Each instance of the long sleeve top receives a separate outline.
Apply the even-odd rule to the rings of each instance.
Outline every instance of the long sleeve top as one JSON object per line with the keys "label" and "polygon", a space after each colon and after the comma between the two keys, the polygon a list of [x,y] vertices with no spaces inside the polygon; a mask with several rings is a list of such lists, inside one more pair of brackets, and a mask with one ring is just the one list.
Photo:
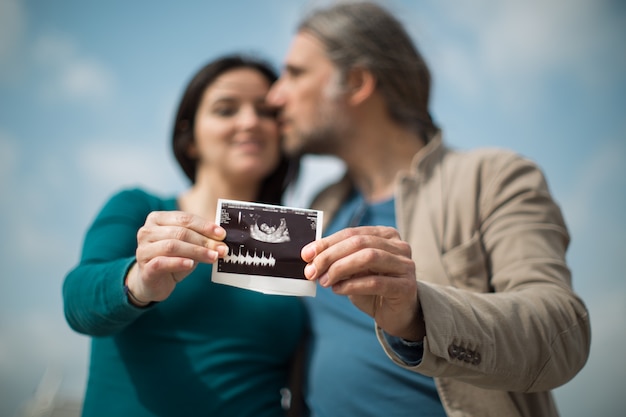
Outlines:
{"label": "long sleeve top", "polygon": [[80,262],[66,277],[63,288],[65,315],[70,326],[76,331],[92,337],[89,373],[83,411],[85,417],[108,416],[283,416],[280,391],[287,385],[290,362],[305,329],[305,311],[298,298],[267,295],[211,282],[211,265],[200,264],[195,271],[179,283],[168,299],[147,308],[138,308],[129,303],[123,288],[125,275],[135,260],[137,233],[151,210],[177,210],[176,200],[172,198],[163,199],[138,189],[120,191],[105,204],[86,234]]}

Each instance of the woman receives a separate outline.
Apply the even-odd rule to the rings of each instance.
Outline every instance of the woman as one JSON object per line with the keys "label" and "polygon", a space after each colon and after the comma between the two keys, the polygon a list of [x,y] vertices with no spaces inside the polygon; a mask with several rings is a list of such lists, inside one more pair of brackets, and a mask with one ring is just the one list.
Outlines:
{"label": "woman", "polygon": [[92,336],[91,361],[82,416],[284,416],[280,394],[287,383],[290,366],[305,327],[305,314],[299,299],[292,297],[271,296],[211,282],[211,264],[226,253],[225,231],[213,222],[218,198],[280,203],[282,193],[295,173],[281,152],[275,111],[266,104],[265,97],[276,76],[270,67],[258,60],[239,56],[226,56],[203,67],[189,83],[179,106],[173,133],[173,152],[192,184],[191,188],[175,198],[161,198],[139,189],[125,190],[110,198],[87,232],[80,262],[66,277],[63,288],[65,315],[70,326],[78,332]]}

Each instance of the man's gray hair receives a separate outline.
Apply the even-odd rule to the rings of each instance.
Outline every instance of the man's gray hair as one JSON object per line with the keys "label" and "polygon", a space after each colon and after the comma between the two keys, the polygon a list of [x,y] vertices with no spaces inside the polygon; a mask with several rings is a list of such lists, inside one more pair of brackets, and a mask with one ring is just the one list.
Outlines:
{"label": "man's gray hair", "polygon": [[348,2],[312,11],[298,26],[298,31],[309,33],[321,41],[325,48],[328,57],[339,70],[342,82],[352,68],[359,67],[369,70],[376,78],[377,89],[386,100],[390,117],[400,124],[417,132],[427,142],[438,129],[429,112],[429,101],[431,78],[427,65],[403,26],[391,13],[373,2]]}

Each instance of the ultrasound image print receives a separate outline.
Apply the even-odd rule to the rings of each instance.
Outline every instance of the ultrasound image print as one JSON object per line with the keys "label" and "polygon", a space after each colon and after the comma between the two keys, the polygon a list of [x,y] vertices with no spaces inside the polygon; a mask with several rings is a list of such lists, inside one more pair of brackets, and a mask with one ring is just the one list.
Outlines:
{"label": "ultrasound image print", "polygon": [[268,225],[267,223],[263,223],[259,226],[256,220],[250,231],[251,237],[262,242],[275,243],[290,242],[289,232],[285,218],[281,218],[279,226]]}
{"label": "ultrasound image print", "polygon": [[225,242],[229,248],[227,256],[218,260],[217,271],[226,273],[304,279],[304,268],[307,264],[299,257],[302,247],[316,238],[317,224],[317,216],[310,211],[276,206],[258,206],[230,201],[221,203],[220,223],[227,231]]}

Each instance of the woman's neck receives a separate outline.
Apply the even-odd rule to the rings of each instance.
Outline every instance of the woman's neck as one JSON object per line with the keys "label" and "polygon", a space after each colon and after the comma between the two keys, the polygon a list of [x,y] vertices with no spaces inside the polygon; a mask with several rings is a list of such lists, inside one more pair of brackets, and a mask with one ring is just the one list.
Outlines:
{"label": "woman's neck", "polygon": [[218,199],[225,199],[245,201],[253,201],[257,198],[258,192],[258,186],[249,183],[239,186],[221,181],[203,181],[198,179],[192,187],[178,197],[178,204],[180,209],[203,217],[210,220],[215,219]]}

